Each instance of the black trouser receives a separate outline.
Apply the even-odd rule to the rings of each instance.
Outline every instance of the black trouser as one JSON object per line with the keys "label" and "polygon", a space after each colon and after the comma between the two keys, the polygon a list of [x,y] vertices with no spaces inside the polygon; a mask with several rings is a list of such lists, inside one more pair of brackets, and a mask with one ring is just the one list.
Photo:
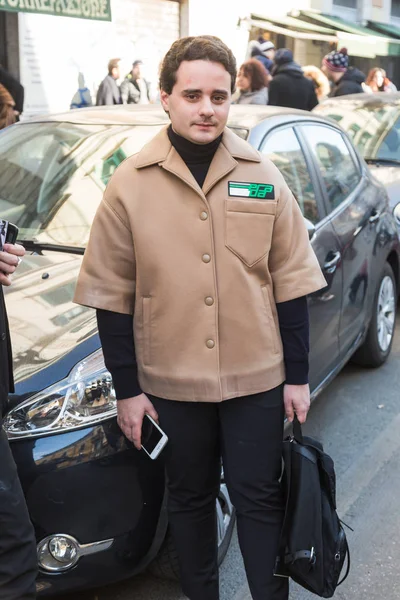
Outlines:
{"label": "black trouser", "polygon": [[173,401],[149,396],[158,413],[161,426],[170,440],[160,456],[165,461],[169,496],[169,523],[179,557],[183,591],[190,600],[219,600],[216,524],[216,500],[219,488],[222,456],[225,477],[231,499],[237,511],[237,524],[240,547],[253,600],[288,600],[288,583],[286,579],[273,576],[273,572],[283,515],[283,505],[279,481],[281,466],[284,412],[282,386],[271,391],[225,401],[221,403],[201,403]]}
{"label": "black trouser", "polygon": [[31,600],[36,598],[35,587],[35,582],[37,570],[37,558],[35,537],[15,465],[5,432],[1,427],[1,418],[0,420],[0,596],[1,600]]}

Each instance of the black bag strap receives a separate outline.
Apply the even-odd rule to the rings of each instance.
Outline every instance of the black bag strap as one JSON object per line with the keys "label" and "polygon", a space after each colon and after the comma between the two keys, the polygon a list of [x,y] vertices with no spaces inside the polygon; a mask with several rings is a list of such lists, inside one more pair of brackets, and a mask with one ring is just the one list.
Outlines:
{"label": "black bag strap", "polygon": [[303,444],[303,435],[301,425],[297,417],[297,415],[296,414],[292,423],[292,428],[293,436],[296,441],[301,444]]}
{"label": "black bag strap", "polygon": [[340,581],[338,581],[337,586],[341,585],[346,579],[348,577],[350,570],[350,562],[351,564],[350,557],[350,552],[347,540],[346,538],[346,550],[347,566],[346,571],[344,575]]}

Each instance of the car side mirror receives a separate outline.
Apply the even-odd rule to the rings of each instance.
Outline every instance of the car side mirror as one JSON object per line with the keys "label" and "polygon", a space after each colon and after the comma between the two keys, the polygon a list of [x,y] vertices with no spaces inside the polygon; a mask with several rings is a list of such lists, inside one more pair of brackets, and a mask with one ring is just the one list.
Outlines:
{"label": "car side mirror", "polygon": [[309,239],[310,241],[313,237],[315,233],[315,226],[309,219],[305,218],[304,219],[307,229],[309,237]]}

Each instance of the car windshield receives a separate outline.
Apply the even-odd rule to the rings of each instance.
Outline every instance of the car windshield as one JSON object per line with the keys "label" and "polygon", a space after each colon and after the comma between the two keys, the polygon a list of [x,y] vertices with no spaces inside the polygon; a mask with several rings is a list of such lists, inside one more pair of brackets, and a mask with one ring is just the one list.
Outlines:
{"label": "car windshield", "polygon": [[15,125],[0,133],[0,217],[19,226],[19,240],[35,240],[39,243],[61,246],[86,247],[92,222],[106,186],[114,170],[126,157],[135,153],[157,133],[162,126],[102,125],[85,125],[52,122]]}
{"label": "car windshield", "polygon": [[400,162],[400,100],[389,102],[373,97],[361,102],[357,100],[329,100],[318,107],[317,112],[334,119],[349,134],[354,144],[366,160],[379,161]]}

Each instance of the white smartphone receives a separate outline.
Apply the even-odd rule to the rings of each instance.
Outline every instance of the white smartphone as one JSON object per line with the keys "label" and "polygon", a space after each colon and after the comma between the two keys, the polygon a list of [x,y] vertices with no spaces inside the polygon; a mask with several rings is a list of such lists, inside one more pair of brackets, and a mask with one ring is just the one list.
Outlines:
{"label": "white smartphone", "polygon": [[168,441],[168,437],[154,420],[146,413],[143,418],[142,429],[141,447],[148,455],[153,460],[157,458]]}

